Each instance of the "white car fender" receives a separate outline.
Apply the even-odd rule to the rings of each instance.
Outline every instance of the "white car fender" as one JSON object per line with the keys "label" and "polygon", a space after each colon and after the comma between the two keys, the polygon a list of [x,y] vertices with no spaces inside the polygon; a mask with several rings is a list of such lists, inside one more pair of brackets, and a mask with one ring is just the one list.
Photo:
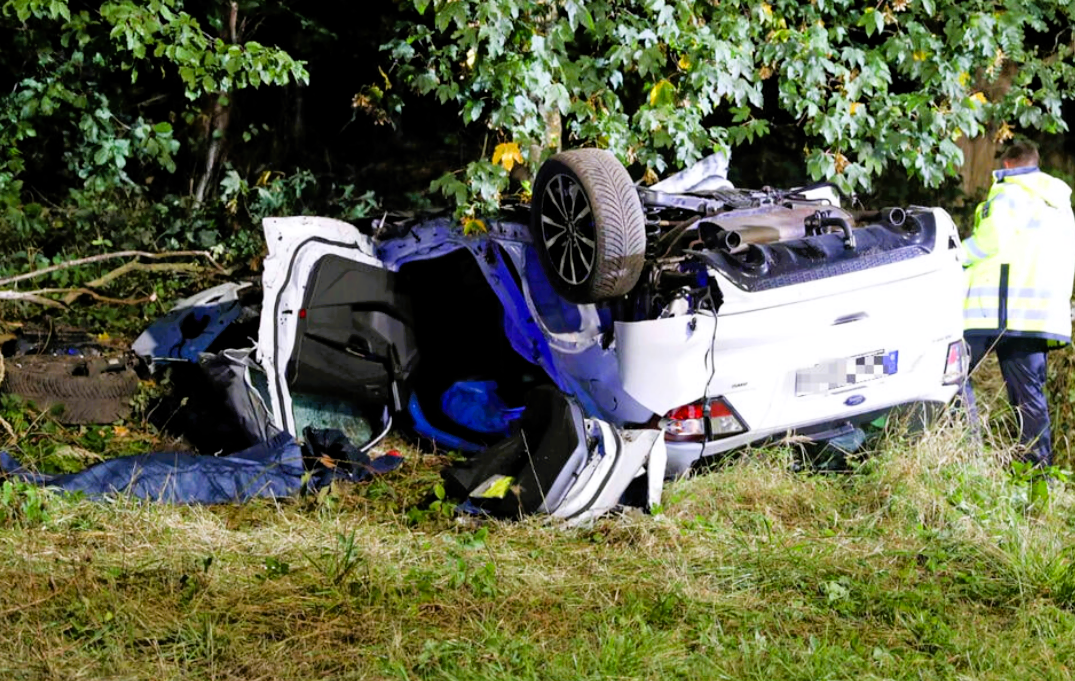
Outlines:
{"label": "white car fender", "polygon": [[620,374],[625,392],[642,405],[656,414],[663,415],[677,407],[694,402],[702,398],[713,370],[713,344],[716,320],[712,314],[700,313],[639,322],[615,322],[616,351]]}
{"label": "white car fender", "polygon": [[628,486],[641,475],[647,475],[647,509],[659,505],[665,470],[666,454],[662,430],[618,430],[601,420],[589,420],[587,430],[596,431],[598,443],[591,451],[589,458],[576,475],[563,499],[551,515],[566,520],[569,525],[583,524],[603,515],[616,507]]}

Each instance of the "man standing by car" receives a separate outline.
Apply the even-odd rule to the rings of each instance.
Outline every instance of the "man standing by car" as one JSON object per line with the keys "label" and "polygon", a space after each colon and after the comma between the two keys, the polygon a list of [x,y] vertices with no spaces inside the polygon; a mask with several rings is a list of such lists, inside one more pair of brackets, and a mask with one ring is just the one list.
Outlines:
{"label": "man standing by car", "polygon": [[1039,170],[1039,152],[1031,142],[1014,142],[1001,157],[1002,168],[994,172],[994,183],[985,202],[977,206],[973,234],[962,242],[969,284],[964,308],[964,335],[970,347],[972,371],[990,350],[996,351],[1010,402],[1018,416],[1025,461],[1041,468],[1052,465],[1050,418],[1045,395],[1046,351],[1071,343],[1071,300],[1075,275],[1075,220],[1071,205],[1071,189],[1066,183]]}

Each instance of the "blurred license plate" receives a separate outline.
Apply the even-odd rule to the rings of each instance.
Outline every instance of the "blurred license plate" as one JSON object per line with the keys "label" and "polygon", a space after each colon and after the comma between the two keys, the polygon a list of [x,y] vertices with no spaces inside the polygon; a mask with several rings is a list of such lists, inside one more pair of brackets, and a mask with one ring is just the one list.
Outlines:
{"label": "blurred license plate", "polygon": [[882,350],[861,355],[824,362],[809,368],[800,369],[796,373],[796,396],[810,395],[864,383],[897,373],[898,365],[898,351],[887,351]]}

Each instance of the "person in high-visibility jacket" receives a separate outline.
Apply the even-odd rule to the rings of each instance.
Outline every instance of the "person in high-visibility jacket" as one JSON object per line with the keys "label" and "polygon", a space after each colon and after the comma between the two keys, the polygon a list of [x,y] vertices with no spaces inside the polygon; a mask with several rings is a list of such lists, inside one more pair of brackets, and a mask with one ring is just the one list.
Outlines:
{"label": "person in high-visibility jacket", "polygon": [[972,371],[990,350],[995,349],[1011,403],[1019,416],[1020,440],[1025,448],[1025,460],[1038,466],[1052,465],[1051,427],[1045,392],[1047,350],[1072,343],[1072,296],[1075,277],[1075,223],[1071,203],[1072,188],[1060,180],[1039,170],[1038,149],[1030,142],[1015,142],[1002,154],[1002,169],[994,171],[994,183],[985,202],[977,207],[973,234],[963,241],[968,287],[964,309],[964,336],[970,347]]}

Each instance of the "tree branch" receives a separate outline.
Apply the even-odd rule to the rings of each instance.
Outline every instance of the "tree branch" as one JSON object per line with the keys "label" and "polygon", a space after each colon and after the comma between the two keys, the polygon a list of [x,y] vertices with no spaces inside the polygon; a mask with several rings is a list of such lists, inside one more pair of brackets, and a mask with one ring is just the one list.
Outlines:
{"label": "tree branch", "polygon": [[5,301],[9,300],[13,301],[20,300],[37,304],[47,307],[66,309],[66,306],[62,303],[40,295],[36,292],[27,292],[9,291],[0,291],[0,301]]}
{"label": "tree branch", "polygon": [[173,257],[203,257],[219,272],[226,275],[231,273],[214,260],[209,251],[180,251],[161,253],[155,253],[139,251],[123,251],[121,252],[100,254],[79,259],[68,261],[30,272],[0,280],[0,286],[6,286],[17,282],[36,278],[54,272],[92,263],[127,257],[139,257],[151,259],[159,259]]}
{"label": "tree branch", "polygon": [[133,271],[150,272],[188,272],[192,273],[201,271],[201,267],[193,263],[142,263],[138,261],[130,261],[92,281],[86,283],[83,287],[68,294],[62,299],[63,303],[69,305],[82,295],[83,289],[95,289],[103,287],[124,275]]}
{"label": "tree branch", "polygon": [[125,299],[107,297],[85,288],[47,288],[30,291],[0,290],[0,301],[9,300],[21,300],[46,306],[64,309],[68,306],[62,302],[45,297],[46,294],[78,294],[75,296],[87,295],[101,302],[122,305],[136,305],[157,300],[155,294],[146,297]]}

